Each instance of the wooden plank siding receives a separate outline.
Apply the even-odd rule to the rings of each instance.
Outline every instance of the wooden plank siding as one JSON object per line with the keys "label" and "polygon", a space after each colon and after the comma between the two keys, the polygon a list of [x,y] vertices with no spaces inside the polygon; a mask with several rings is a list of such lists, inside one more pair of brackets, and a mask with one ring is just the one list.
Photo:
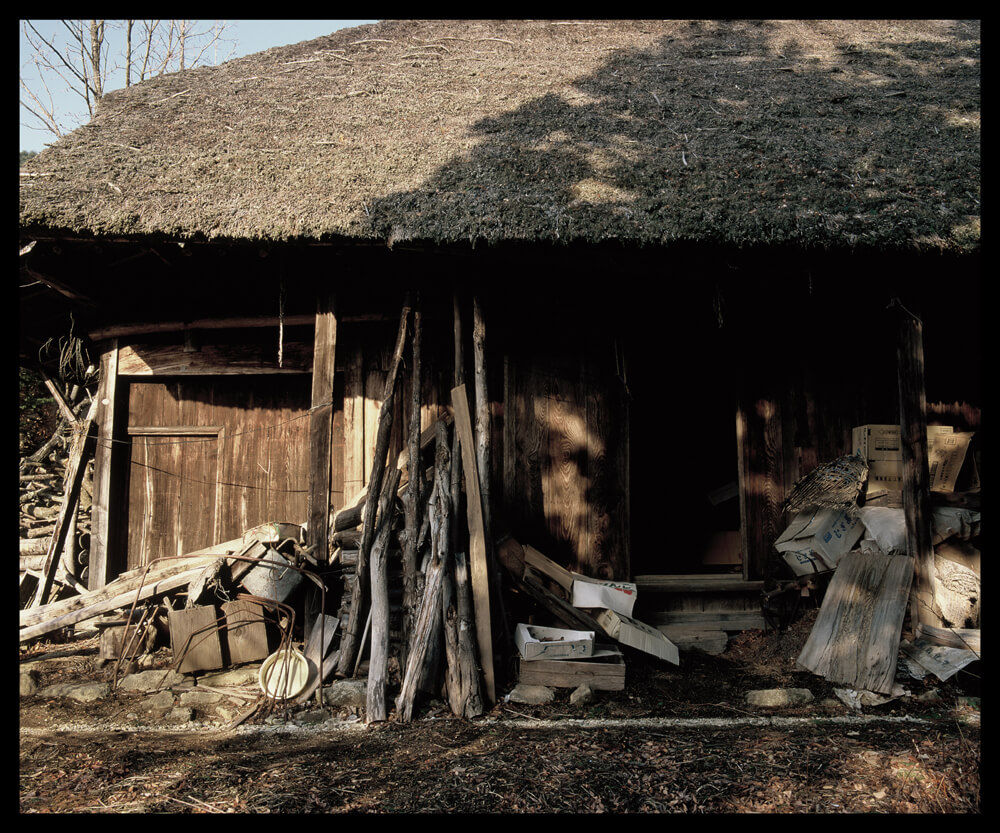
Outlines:
{"label": "wooden plank siding", "polygon": [[516,536],[544,552],[550,558],[577,571],[598,578],[622,578],[629,574],[628,553],[627,420],[621,419],[622,401],[614,377],[599,373],[599,369],[581,357],[581,363],[549,362],[545,357],[509,354],[503,362],[502,447],[498,460],[502,468],[502,490],[505,518]]}
{"label": "wooden plank siding", "polygon": [[[130,479],[128,569],[140,566],[156,557],[179,554],[240,536],[246,529],[268,521],[305,522],[308,496],[309,376],[260,379],[250,386],[245,379],[209,377],[133,382],[129,386],[129,425],[140,434],[133,437]],[[175,435],[141,436],[142,428],[173,430]],[[213,437],[192,435],[197,427],[218,426]]]}

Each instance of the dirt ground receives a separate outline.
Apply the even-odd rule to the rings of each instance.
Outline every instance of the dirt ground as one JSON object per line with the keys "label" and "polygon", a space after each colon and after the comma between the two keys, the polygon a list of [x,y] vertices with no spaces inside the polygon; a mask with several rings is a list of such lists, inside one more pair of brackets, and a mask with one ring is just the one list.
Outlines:
{"label": "dirt ground", "polygon": [[[910,696],[854,712],[835,698],[831,683],[795,668],[794,661],[812,624],[808,614],[783,633],[754,631],[734,636],[725,654],[683,653],[679,668],[628,652],[626,686],[622,692],[598,692],[591,703],[571,704],[569,689],[557,689],[555,701],[538,707],[505,700],[506,685],[494,710],[476,721],[454,720],[440,701],[423,702],[411,723],[364,724],[363,717],[331,708],[324,723],[304,724],[295,713],[259,713],[230,730],[205,723],[138,725],[129,696],[121,692],[97,703],[80,704],[62,697],[22,696],[20,711],[20,809],[22,813],[324,813],[551,812],[980,813],[980,734],[976,676],[965,673],[947,682],[907,680]],[[111,668],[98,662],[95,642],[75,644],[40,643],[22,650],[22,660],[60,657],[43,663],[42,683],[107,679]],[[816,700],[803,706],[769,709],[749,707],[743,698],[749,689],[809,688]]]}

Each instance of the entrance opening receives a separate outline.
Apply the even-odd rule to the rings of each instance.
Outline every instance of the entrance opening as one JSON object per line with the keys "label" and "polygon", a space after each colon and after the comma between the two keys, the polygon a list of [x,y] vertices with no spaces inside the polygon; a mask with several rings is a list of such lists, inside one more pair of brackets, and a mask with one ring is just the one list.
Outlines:
{"label": "entrance opening", "polygon": [[701,320],[687,323],[682,331],[656,335],[663,343],[655,349],[632,350],[629,363],[630,415],[630,562],[633,575],[658,574],[740,574],[742,570],[736,429],[736,392],[726,343],[716,321],[704,315]]}

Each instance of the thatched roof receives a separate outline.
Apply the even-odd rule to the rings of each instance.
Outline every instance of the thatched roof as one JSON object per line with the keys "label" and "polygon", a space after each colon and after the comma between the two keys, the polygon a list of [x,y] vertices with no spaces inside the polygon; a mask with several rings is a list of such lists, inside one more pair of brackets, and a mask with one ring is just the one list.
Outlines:
{"label": "thatched roof", "polygon": [[328,240],[459,242],[619,240],[639,244],[697,242],[962,251],[980,245],[980,34],[978,22],[934,21],[600,21],[408,21],[364,26],[205,68],[175,73],[106,95],[93,121],[46,149],[21,170],[21,233],[263,241]]}

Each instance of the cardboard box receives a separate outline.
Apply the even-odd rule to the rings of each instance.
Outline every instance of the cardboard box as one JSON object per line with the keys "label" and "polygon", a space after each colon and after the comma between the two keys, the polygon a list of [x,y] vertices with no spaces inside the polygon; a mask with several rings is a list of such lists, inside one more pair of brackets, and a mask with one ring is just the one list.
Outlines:
{"label": "cardboard box", "polygon": [[612,610],[603,610],[597,617],[598,623],[611,638],[622,644],[639,650],[670,662],[679,666],[679,652],[677,646],[672,642],[658,629]]}
{"label": "cardboard box", "polygon": [[548,660],[577,659],[589,657],[593,654],[594,631],[579,631],[530,625],[518,623],[515,633],[515,642],[522,659],[527,660],[547,659]]}
{"label": "cardboard box", "polygon": [[968,452],[974,436],[974,432],[956,432],[936,435],[933,444],[928,446],[929,490],[941,492],[954,492],[961,479],[961,490],[966,491],[978,490],[979,480],[973,455]]}
{"label": "cardboard box", "polygon": [[842,509],[825,508],[801,512],[795,516],[774,546],[797,575],[802,575],[833,570],[841,559],[859,540],[865,528],[856,507]]}
{"label": "cardboard box", "polygon": [[[869,469],[866,497],[871,498],[880,496],[889,492],[900,491],[902,487],[902,456],[899,425],[888,425],[869,424],[855,427],[852,431],[852,446],[851,453],[862,456],[868,463]],[[936,438],[943,434],[953,434],[953,428],[949,426],[928,426],[927,432],[928,442],[928,453],[933,448]]]}
{"label": "cardboard box", "polygon": [[602,608],[614,610],[626,616],[631,616],[637,593],[637,585],[633,583],[595,580],[573,572],[573,578],[571,604],[579,608]]}

